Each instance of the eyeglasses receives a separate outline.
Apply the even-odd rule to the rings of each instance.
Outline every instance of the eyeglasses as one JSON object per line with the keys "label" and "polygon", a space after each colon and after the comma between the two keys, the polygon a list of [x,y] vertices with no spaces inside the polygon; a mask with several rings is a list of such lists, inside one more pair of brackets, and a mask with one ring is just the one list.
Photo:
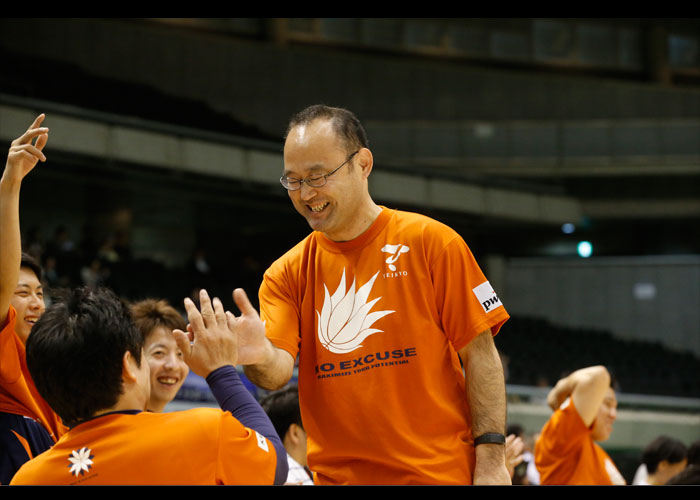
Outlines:
{"label": "eyeglasses", "polygon": [[299,179],[283,176],[280,178],[280,182],[287,190],[292,191],[299,190],[304,182],[310,187],[316,187],[316,188],[324,186],[327,182],[327,178],[335,173],[352,159],[359,151],[359,150],[353,153],[339,166],[327,174],[318,174],[309,176],[303,179]]}

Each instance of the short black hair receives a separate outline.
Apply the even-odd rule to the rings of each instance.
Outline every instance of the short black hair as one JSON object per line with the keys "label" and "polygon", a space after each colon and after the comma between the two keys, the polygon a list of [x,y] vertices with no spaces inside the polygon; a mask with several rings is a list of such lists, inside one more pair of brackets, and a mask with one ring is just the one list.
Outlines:
{"label": "short black hair", "polygon": [[521,424],[515,423],[508,425],[506,429],[506,435],[510,435],[512,434],[519,437],[524,435],[524,429]]}
{"label": "short black hair", "polygon": [[674,476],[665,483],[667,485],[700,485],[700,465],[694,465],[688,465],[685,469]]}
{"label": "short black hair", "polygon": [[363,126],[355,114],[345,108],[333,107],[322,104],[317,104],[308,107],[297,113],[291,118],[284,136],[285,140],[293,128],[299,125],[309,124],[318,119],[322,119],[329,120],[333,126],[336,135],[340,138],[349,154],[362,148],[368,148],[369,143]]}
{"label": "short black hair", "polygon": [[665,461],[672,464],[680,462],[687,458],[687,449],[684,443],[676,439],[662,435],[653,440],[642,452],[642,461],[645,465],[649,474],[655,473],[660,462]]}
{"label": "short black hair", "polygon": [[693,442],[688,448],[687,458],[688,460],[688,465],[696,465],[700,466],[700,439]]}
{"label": "short black hair", "polygon": [[22,252],[21,257],[20,269],[23,268],[27,268],[31,270],[36,276],[40,283],[42,280],[43,274],[41,266],[38,261],[31,255],[25,252]]}
{"label": "short black hair", "polygon": [[292,424],[296,424],[303,428],[299,405],[298,388],[297,384],[290,384],[284,388],[270,393],[261,399],[260,404],[267,414],[274,426],[278,434],[283,440],[289,428]]}
{"label": "short black hair", "polygon": [[83,287],[64,291],[35,324],[26,344],[26,356],[28,368],[40,394],[69,427],[94,416],[98,411],[114,407],[123,391],[122,380],[123,356],[128,350],[140,367],[143,344],[143,337],[132,321],[128,306],[111,291],[104,288],[92,289]]}

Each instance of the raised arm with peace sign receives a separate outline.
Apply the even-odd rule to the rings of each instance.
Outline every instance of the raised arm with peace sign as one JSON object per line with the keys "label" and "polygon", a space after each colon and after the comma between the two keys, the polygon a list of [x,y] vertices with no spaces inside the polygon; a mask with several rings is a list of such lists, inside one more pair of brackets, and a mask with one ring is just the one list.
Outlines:
{"label": "raised arm with peace sign", "polygon": [[42,151],[47,144],[49,128],[40,126],[46,115],[40,114],[23,134],[12,142],[8,154],[6,165],[0,180],[0,239],[0,326],[5,325],[11,299],[15,291],[19,278],[21,258],[21,238],[19,222],[19,199],[21,183],[25,177],[40,161],[45,163],[46,157]]}

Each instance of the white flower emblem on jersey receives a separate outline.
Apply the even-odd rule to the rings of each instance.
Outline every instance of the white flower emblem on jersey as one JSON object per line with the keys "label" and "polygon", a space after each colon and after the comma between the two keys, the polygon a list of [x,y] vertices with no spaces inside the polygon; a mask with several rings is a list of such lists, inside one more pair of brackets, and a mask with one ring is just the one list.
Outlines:
{"label": "white flower emblem on jersey", "polygon": [[79,475],[89,471],[90,468],[93,463],[92,459],[91,450],[85,447],[84,447],[78,451],[72,451],[72,455],[68,459],[71,464],[70,469],[70,473],[74,474],[76,477]]}
{"label": "white flower emblem on jersey", "polygon": [[369,302],[367,300],[379,271],[366,283],[355,292],[355,279],[348,291],[345,290],[345,269],[337,289],[331,297],[327,288],[324,284],[325,295],[324,302],[321,312],[317,311],[318,325],[318,337],[322,345],[331,352],[340,354],[350,352],[362,346],[361,342],[369,336],[382,330],[371,328],[372,324],[381,318],[396,311],[377,311],[370,313],[371,309],[381,297],[375,299]]}

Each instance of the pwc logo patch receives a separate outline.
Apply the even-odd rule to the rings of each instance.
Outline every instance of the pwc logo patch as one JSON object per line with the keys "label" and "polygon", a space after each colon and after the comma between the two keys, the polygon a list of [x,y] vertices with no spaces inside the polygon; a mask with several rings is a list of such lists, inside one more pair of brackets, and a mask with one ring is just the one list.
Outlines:
{"label": "pwc logo patch", "polygon": [[473,287],[473,292],[486,313],[492,312],[495,309],[503,305],[496,293],[488,281],[487,281],[474,288]]}

